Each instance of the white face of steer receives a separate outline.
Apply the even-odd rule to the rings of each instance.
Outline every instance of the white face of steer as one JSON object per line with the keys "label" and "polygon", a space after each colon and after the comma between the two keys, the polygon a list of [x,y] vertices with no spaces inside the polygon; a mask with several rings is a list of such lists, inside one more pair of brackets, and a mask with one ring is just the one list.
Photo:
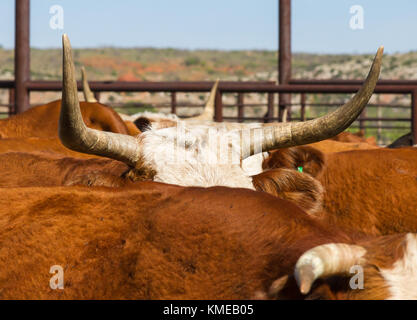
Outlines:
{"label": "white face of steer", "polygon": [[257,154],[242,161],[240,160],[241,146],[241,131],[235,130],[227,130],[210,126],[194,126],[181,123],[176,127],[146,131],[140,136],[144,166],[155,171],[154,181],[187,186],[199,186],[203,187],[218,186],[237,187],[254,189],[250,175],[262,172],[262,163],[263,157],[262,153]]}
{"label": "white face of steer", "polygon": [[413,234],[409,233],[405,238],[404,243],[404,253],[403,257],[395,262],[392,268],[388,269],[382,269],[381,274],[385,279],[389,287],[389,291],[391,295],[389,299],[397,300],[408,299],[417,299],[417,234]]}

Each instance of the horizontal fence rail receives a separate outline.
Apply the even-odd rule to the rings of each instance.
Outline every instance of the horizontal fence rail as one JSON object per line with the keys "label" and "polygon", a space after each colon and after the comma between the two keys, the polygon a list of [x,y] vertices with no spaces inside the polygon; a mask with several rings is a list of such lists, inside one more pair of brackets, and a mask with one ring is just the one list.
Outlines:
{"label": "horizontal fence rail", "polygon": [[[304,121],[310,119],[306,117],[306,107],[335,107],[341,105],[336,103],[307,103],[306,94],[353,94],[359,90],[363,82],[359,80],[314,80],[294,79],[285,85],[278,85],[271,81],[257,82],[252,81],[248,82],[223,81],[219,83],[218,90],[215,101],[215,120],[220,122],[224,120],[242,121],[261,121],[265,122],[280,121],[274,114],[274,108],[278,108],[279,104],[274,98],[274,94],[286,93],[291,94],[300,94],[300,103],[286,103],[286,107],[300,106],[300,117],[294,117],[290,112],[287,119]],[[90,81],[90,88],[99,99],[100,92],[164,92],[171,93],[171,102],[158,105],[158,107],[170,107],[172,113],[177,113],[177,108],[190,107],[201,107],[201,105],[181,102],[177,100],[177,93],[198,92],[209,92],[214,83],[210,81],[200,82],[132,82],[110,81]],[[365,111],[358,119],[360,129],[372,128],[391,129],[404,127],[381,125],[376,126],[366,125],[367,121],[385,122],[389,121],[408,122],[413,133],[414,141],[417,141],[417,81],[411,80],[379,80],[374,92],[380,94],[405,94],[411,96],[411,105],[407,106],[395,104],[370,104],[366,107],[377,107],[405,109],[411,109],[411,118],[395,117],[396,118],[367,117]],[[62,91],[62,81],[26,81],[25,88],[29,91]],[[0,88],[9,90],[9,105],[3,105],[9,107],[8,114],[14,114],[16,109],[14,105],[14,80],[1,80]],[[266,106],[267,111],[264,117],[251,117],[245,116],[244,109],[247,107]],[[251,93],[266,94],[267,103],[244,103],[244,93]],[[237,94],[236,104],[223,104],[222,95],[231,93]],[[237,107],[237,117],[223,117],[223,108]],[[143,104],[135,104],[129,103],[129,106],[143,107]],[[82,82],[77,82],[78,90],[82,90]],[[121,104],[116,104],[112,107],[123,108]]]}

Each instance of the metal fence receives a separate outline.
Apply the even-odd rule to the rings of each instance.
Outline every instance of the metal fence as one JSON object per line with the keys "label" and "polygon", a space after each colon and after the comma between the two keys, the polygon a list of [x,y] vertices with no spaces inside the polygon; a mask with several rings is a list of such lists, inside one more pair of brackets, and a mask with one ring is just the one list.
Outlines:
{"label": "metal fence", "polygon": [[[275,101],[275,94],[299,94],[300,98],[299,103],[287,103],[285,107],[289,109],[288,119],[306,121],[306,108],[322,106],[335,107],[339,105],[335,103],[308,103],[307,94],[352,94],[358,91],[362,83],[361,81],[340,80],[293,80],[289,85],[277,85],[272,82],[220,82],[215,101],[215,121],[256,121],[269,122],[280,121],[280,117],[274,117],[274,108],[279,108],[279,103]],[[177,93],[204,92],[209,92],[214,82],[133,82],[91,81],[90,86],[98,99],[101,92],[165,92],[171,95],[170,103],[163,107],[170,107],[171,113],[177,113],[177,108],[197,106],[185,103],[178,104]],[[413,133],[414,141],[417,141],[417,81],[391,80],[380,80],[374,93],[383,94],[405,94],[411,96],[411,106],[384,104],[369,104],[367,108],[378,107],[405,109],[411,109],[411,117],[407,118],[366,117],[366,109],[359,118],[359,128],[364,129],[370,128],[395,129],[396,127],[383,124],[392,121],[410,123],[410,128]],[[256,106],[252,104],[245,104],[245,93],[261,93],[267,95],[267,113],[262,117],[251,117],[245,116],[245,109]],[[58,81],[28,81],[26,85],[28,91],[61,91],[62,83]],[[9,89],[9,114],[13,114],[17,111],[14,105],[14,81],[0,81],[0,88]],[[232,93],[236,94],[236,104],[223,104],[223,96],[223,95]],[[223,116],[223,109],[232,106],[237,107],[237,117]],[[290,105],[300,105],[300,111],[298,115],[291,111]],[[366,124],[370,121],[377,121],[382,124],[370,127]],[[82,91],[82,85],[78,81],[78,89]]]}

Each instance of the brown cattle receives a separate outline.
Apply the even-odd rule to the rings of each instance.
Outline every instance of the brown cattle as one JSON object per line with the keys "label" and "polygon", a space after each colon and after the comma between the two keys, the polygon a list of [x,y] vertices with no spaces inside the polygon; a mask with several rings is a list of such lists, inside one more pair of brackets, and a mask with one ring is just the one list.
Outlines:
{"label": "brown cattle", "polygon": [[124,120],[125,124],[128,130],[129,135],[134,136],[136,136],[140,134],[141,132],[135,124],[136,123],[130,122],[132,121]]}
{"label": "brown cattle", "polygon": [[360,230],[369,234],[382,234],[402,232],[417,232],[417,150],[414,148],[392,149],[361,150],[339,153],[328,155],[325,168],[318,178],[325,190],[324,201],[324,210],[329,213],[328,218],[329,222]]}
{"label": "brown cattle", "polygon": [[[281,298],[361,299],[416,298],[415,285],[417,263],[413,254],[417,241],[416,235],[398,235],[377,239],[355,239],[334,227],[322,225],[290,203],[265,194],[248,190],[219,187],[205,189],[171,186],[145,181],[134,188],[34,188],[4,189],[0,194],[0,238],[2,243],[0,277],[0,298],[5,299],[242,299],[274,297]],[[364,290],[350,289],[348,271],[354,264],[363,269],[365,282]],[[56,274],[57,270],[63,271],[63,289],[56,288]],[[318,256],[311,265],[311,256]],[[297,287],[295,278],[299,285],[303,295]]]}
{"label": "brown cattle", "polygon": [[[58,136],[58,127],[61,105],[61,100],[57,100],[45,105],[34,107],[20,114],[12,116],[9,118],[0,120],[0,138],[15,138],[28,137],[51,138]],[[81,102],[80,105],[82,117],[86,125],[91,128],[104,131],[108,131],[116,133],[130,134],[125,124],[118,114],[112,109],[102,104],[96,103]]]}
{"label": "brown cattle", "polygon": [[346,131],[339,134],[332,138],[331,139],[335,141],[344,142],[369,143],[368,144],[375,146],[377,145],[374,137],[365,138],[365,133],[362,129],[359,132],[353,133]]}
{"label": "brown cattle", "polygon": [[122,186],[131,183],[131,180],[124,175],[130,170],[125,164],[117,161],[103,158],[81,159],[74,157],[69,157],[62,154],[50,153],[39,153],[12,152],[8,153],[0,153],[0,187],[20,187],[43,186],[64,186],[75,185],[98,186]]}
{"label": "brown cattle", "polygon": [[379,147],[375,145],[364,142],[345,142],[335,141],[331,139],[327,139],[316,143],[309,144],[309,146],[313,147],[318,150],[326,154],[329,153],[340,152],[344,151],[370,149],[378,149]]}
{"label": "brown cattle", "polygon": [[[34,188],[8,189],[0,194],[0,234],[2,245],[0,260],[8,267],[0,269],[0,298],[65,298],[92,299],[110,298],[245,299],[254,297],[303,298],[306,293],[308,298],[415,298],[414,283],[405,279],[416,279],[417,263],[413,254],[417,246],[416,235],[408,234],[376,238],[358,238],[354,233],[346,234],[337,227],[330,226],[311,217],[291,203],[266,194],[245,189],[217,187],[211,188],[187,188],[149,182],[142,182],[123,188]],[[64,144],[74,150],[104,156],[125,162],[135,178],[184,180],[188,183],[200,183],[205,186],[215,183],[231,184],[250,181],[234,166],[220,164],[205,166],[194,158],[171,165],[169,155],[160,152],[170,146],[167,140],[184,140],[184,151],[193,156],[197,136],[171,135],[173,130],[145,133],[137,138],[89,129],[83,123],[79,110],[72,67],[64,64],[64,92],[59,134]],[[284,125],[275,128],[259,140],[262,151],[316,141],[342,130],[352,122],[371,95],[370,89],[376,82],[378,71],[374,66],[365,86],[352,101],[331,115],[303,124]],[[367,283],[360,295],[350,286],[345,275],[355,266],[362,268]],[[64,290],[51,290],[47,285],[53,285],[50,272],[59,269],[64,272]],[[64,48],[64,60],[70,56],[69,48]],[[255,144],[251,142],[248,155],[255,151]]]}
{"label": "brown cattle", "polygon": [[[27,138],[0,139],[0,154],[13,152],[17,152],[28,153],[52,155],[64,157],[83,158],[98,158],[98,156],[90,155],[73,151],[63,146],[58,138],[42,138],[31,137]],[[8,161],[5,158],[4,161]]]}
{"label": "brown cattle", "polygon": [[[0,141],[0,187],[6,188],[15,187],[54,186],[71,186],[75,185],[86,186],[96,186],[119,187],[129,185],[141,180],[145,180],[144,176],[138,179],[138,174],[124,163],[109,159],[90,159],[98,157],[86,155],[83,160],[74,151],[74,155],[51,151],[48,147],[46,151],[19,152],[15,150],[2,152],[2,141]],[[308,213],[314,216],[319,216],[322,206],[323,188],[319,182],[311,176],[282,168],[267,171],[252,177],[253,185],[255,190],[265,192],[281,198],[293,201]],[[24,149],[24,145],[18,144]]]}
{"label": "brown cattle", "polygon": [[[417,149],[413,148],[361,150],[324,154],[314,148],[305,146],[273,151],[264,162],[264,169],[292,169],[293,175],[300,175],[295,170],[299,167],[303,167],[303,173],[316,179],[322,184],[324,190],[322,203],[325,220],[329,223],[360,231],[370,235],[382,235],[403,232],[417,232]],[[276,180],[281,179],[277,175]]]}

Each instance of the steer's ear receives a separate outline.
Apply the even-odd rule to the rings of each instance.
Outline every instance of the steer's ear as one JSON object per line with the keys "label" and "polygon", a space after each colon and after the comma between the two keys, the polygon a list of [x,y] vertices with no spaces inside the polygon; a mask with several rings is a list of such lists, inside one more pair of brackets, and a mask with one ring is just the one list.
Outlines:
{"label": "steer's ear", "polygon": [[277,169],[267,170],[259,174],[251,177],[253,184],[256,190],[268,193],[279,198],[288,200],[294,203],[308,213],[316,216],[320,213],[322,208],[323,188],[320,182],[310,175],[296,171],[292,169],[281,168]]}
{"label": "steer's ear", "polygon": [[298,146],[296,147],[286,148],[275,150],[269,153],[269,156],[264,160],[263,165],[263,169],[267,169],[286,168],[301,171],[315,177],[321,172],[325,164],[325,157],[323,153],[317,149],[309,146]]}

